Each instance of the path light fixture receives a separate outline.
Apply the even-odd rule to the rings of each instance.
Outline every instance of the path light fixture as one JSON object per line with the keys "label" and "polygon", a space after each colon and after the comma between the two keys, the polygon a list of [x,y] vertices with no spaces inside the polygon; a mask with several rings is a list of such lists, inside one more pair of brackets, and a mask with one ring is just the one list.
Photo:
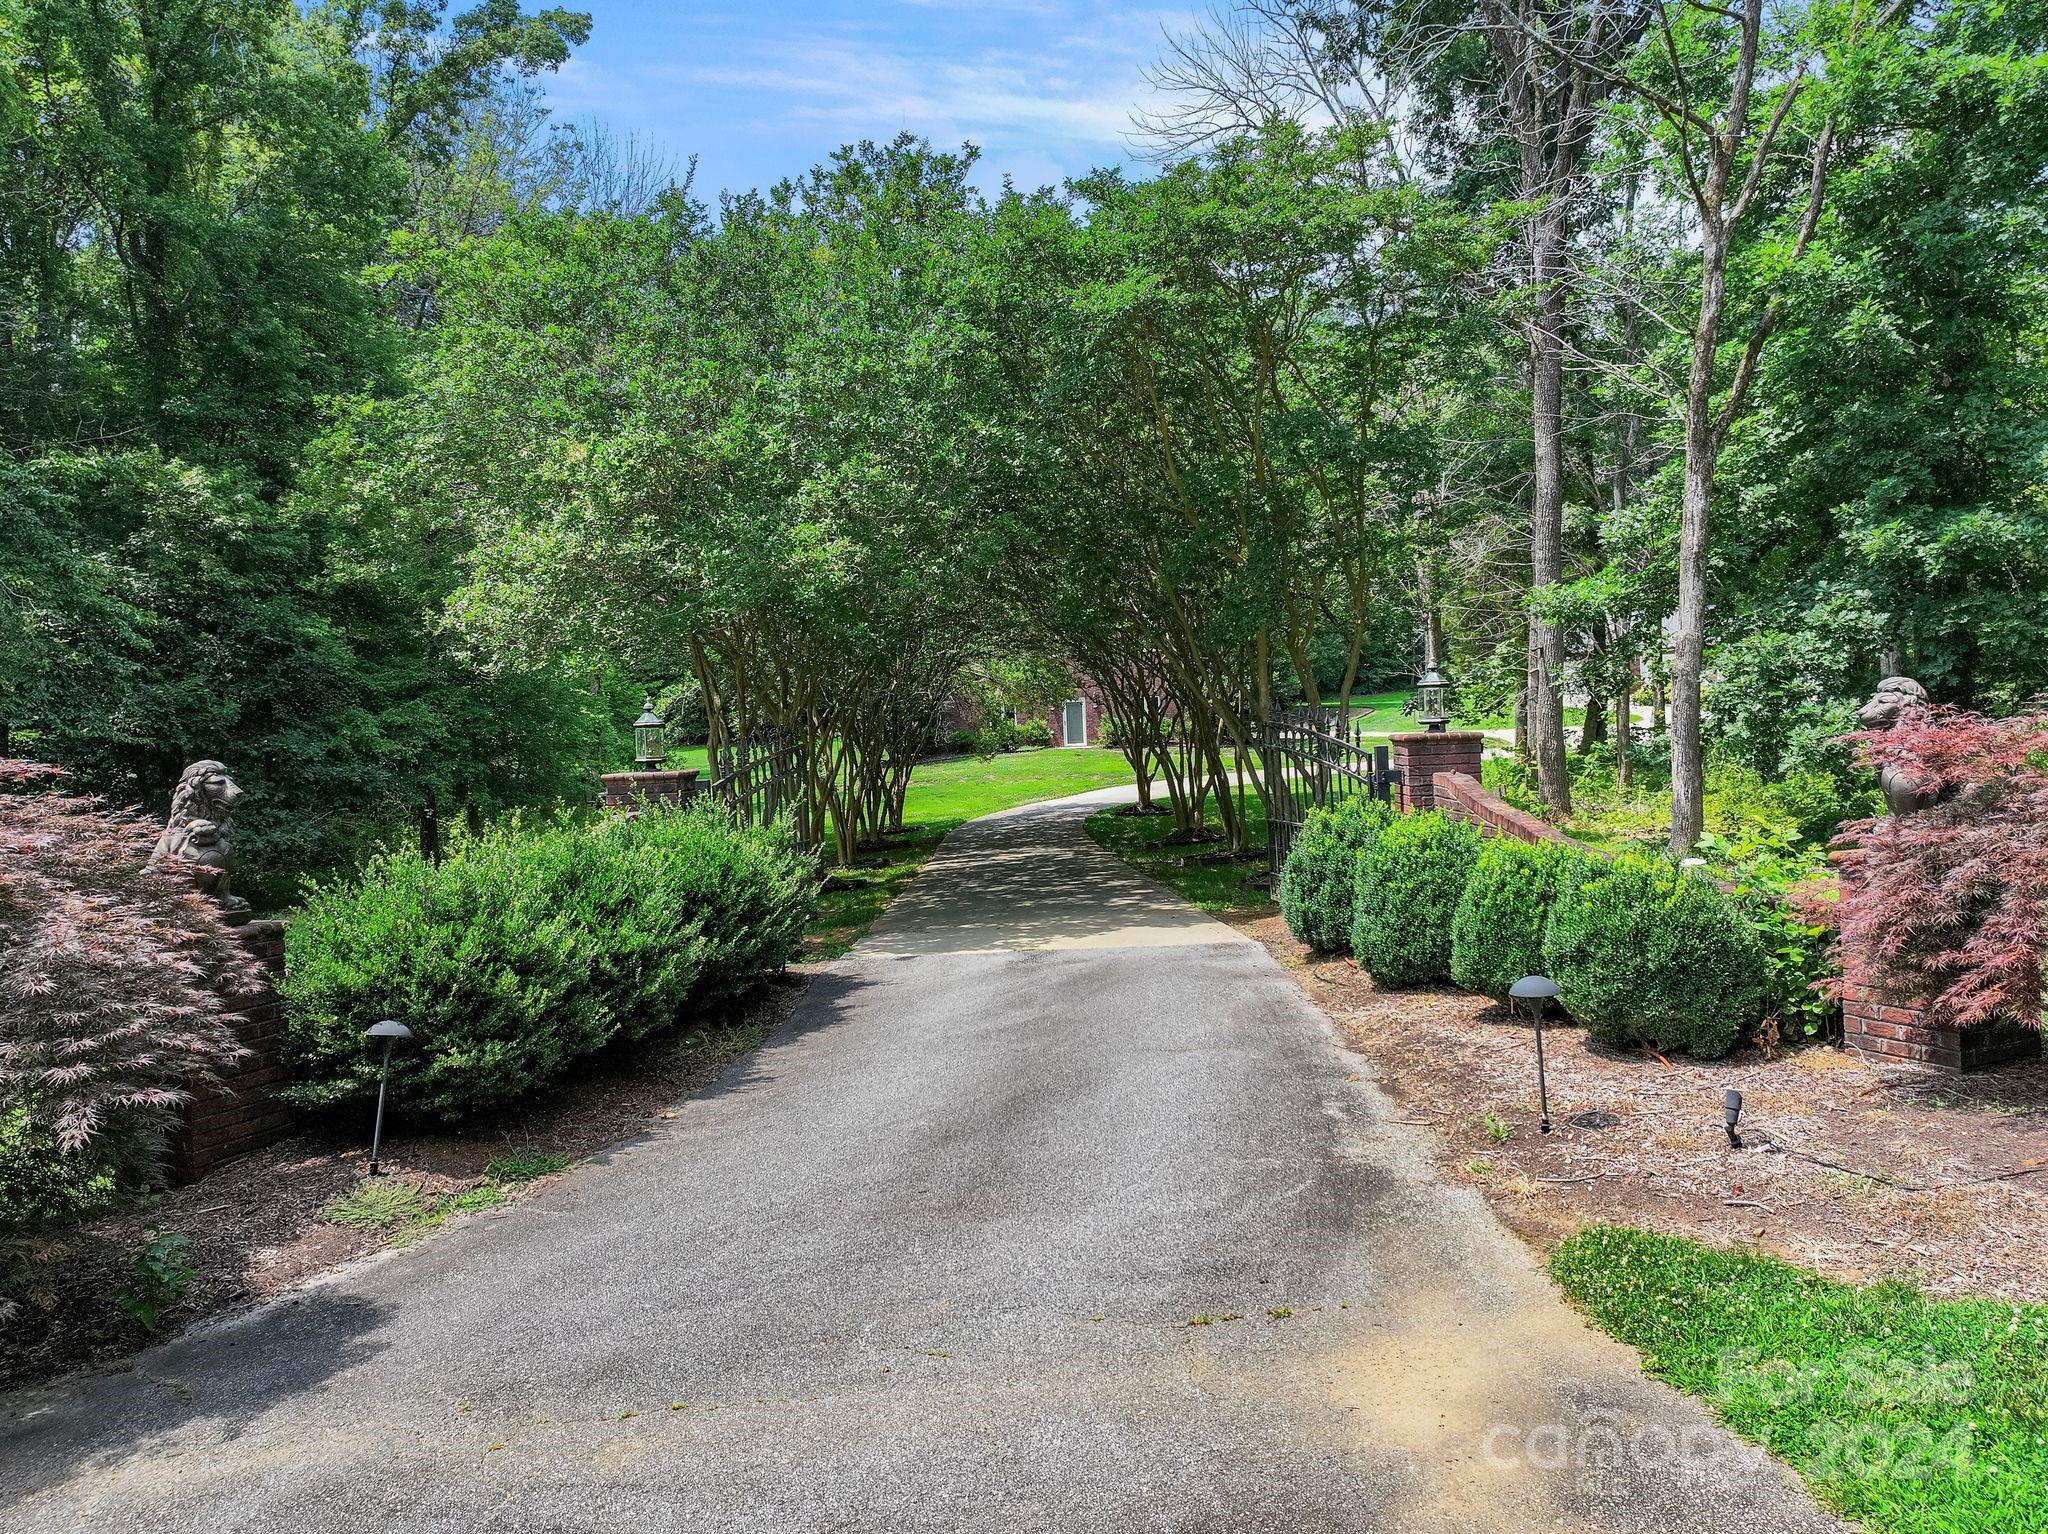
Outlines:
{"label": "path light fixture", "polygon": [[1552,1128],[1548,1112],[1546,1071],[1543,1038],[1543,1013],[1548,1002],[1557,996],[1559,988],[1553,980],[1540,975],[1528,975],[1512,984],[1509,995],[1514,1001],[1529,1003],[1534,1027],[1538,1070],[1541,1132],[1548,1134]]}
{"label": "path light fixture", "polygon": [[1743,1142],[1736,1129],[1743,1109],[1743,1099],[1739,1090],[1728,1088],[1724,1094],[1724,1124],[1730,1145],[1735,1148],[1743,1148]]}
{"label": "path light fixture", "polygon": [[387,1092],[389,1067],[393,1048],[397,1042],[414,1038],[411,1030],[403,1023],[393,1020],[385,1020],[372,1025],[367,1031],[367,1037],[382,1040],[384,1045],[380,1070],[379,1091],[368,1172],[370,1176],[380,1175],[379,1158]]}
{"label": "path light fixture", "polygon": [[634,722],[636,765],[642,771],[656,771],[666,758],[665,733],[665,721],[654,709],[653,700],[650,696],[645,699],[642,715]]}

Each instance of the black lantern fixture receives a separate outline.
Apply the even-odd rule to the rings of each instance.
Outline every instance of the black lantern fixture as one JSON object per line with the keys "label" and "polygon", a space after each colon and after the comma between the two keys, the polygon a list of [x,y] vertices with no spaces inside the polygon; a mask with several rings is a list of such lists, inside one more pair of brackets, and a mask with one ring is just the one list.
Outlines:
{"label": "black lantern fixture", "polygon": [[1728,1140],[1732,1148],[1743,1148],[1743,1142],[1737,1128],[1743,1109],[1743,1098],[1738,1090],[1729,1087],[1724,1094],[1724,1126]]}
{"label": "black lantern fixture", "polygon": [[666,758],[665,737],[665,722],[655,710],[651,696],[645,700],[642,714],[635,722],[636,765],[640,771],[652,771],[658,769]]}
{"label": "black lantern fixture", "polygon": [[1419,719],[1425,731],[1432,733],[1445,733],[1449,722],[1450,683],[1433,659],[1426,666],[1418,684],[1418,707]]}
{"label": "black lantern fixture", "polygon": [[380,1073],[379,1091],[368,1172],[373,1177],[380,1173],[381,1132],[384,1117],[389,1067],[394,1044],[413,1038],[411,1030],[403,1023],[393,1020],[385,1020],[377,1023],[367,1030],[367,1037],[384,1041]]}
{"label": "black lantern fixture", "polygon": [[1542,1022],[1544,1010],[1548,1002],[1558,994],[1559,987],[1552,979],[1531,974],[1513,983],[1509,994],[1514,1001],[1529,1003],[1534,1026],[1538,1069],[1541,1132],[1546,1134],[1552,1131],[1548,1110]]}

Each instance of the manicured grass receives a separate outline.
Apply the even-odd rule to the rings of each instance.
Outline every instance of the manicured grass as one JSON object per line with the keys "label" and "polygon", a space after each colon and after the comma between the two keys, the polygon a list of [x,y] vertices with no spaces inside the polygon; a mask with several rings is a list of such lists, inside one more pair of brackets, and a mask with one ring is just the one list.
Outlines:
{"label": "manicured grass", "polygon": [[[1253,884],[1265,878],[1264,813],[1256,796],[1247,790],[1244,800],[1250,853],[1241,860],[1222,863],[1207,860],[1217,852],[1217,845],[1173,846],[1161,845],[1175,824],[1170,816],[1127,817],[1112,809],[1090,816],[1084,825],[1093,839],[1142,873],[1171,888],[1200,909],[1214,913],[1265,914],[1277,908],[1269,893]],[[1205,818],[1210,829],[1221,830],[1220,818],[1212,801]]]}
{"label": "manicured grass", "polygon": [[1572,1302],[1613,1335],[1641,1351],[1646,1372],[1705,1400],[1731,1429],[1794,1466],[1824,1504],[1882,1534],[1985,1534],[2048,1530],[2048,1305],[1926,1298],[1901,1283],[1857,1287],[1836,1283],[1772,1258],[1717,1249],[1648,1231],[1595,1226],[1566,1239],[1551,1256],[1550,1271]]}
{"label": "manicured grass", "polygon": [[[1353,720],[1370,735],[1382,737],[1396,733],[1419,730],[1421,726],[1415,714],[1404,710],[1412,697],[1412,690],[1403,689],[1354,696],[1352,700]],[[1474,715],[1453,717],[1450,729],[1512,730],[1514,721],[1511,713],[1483,716]],[[1565,709],[1566,722],[1575,728],[1583,723],[1584,709],[1575,707]]]}
{"label": "manicured grass", "polygon": [[1081,747],[1020,751],[988,759],[952,758],[920,764],[913,771],[905,806],[905,829],[886,846],[864,854],[856,868],[829,869],[830,878],[807,934],[807,957],[832,958],[848,950],[917,873],[945,835],[963,822],[1003,809],[1131,782],[1129,767],[1121,753],[1109,749]]}

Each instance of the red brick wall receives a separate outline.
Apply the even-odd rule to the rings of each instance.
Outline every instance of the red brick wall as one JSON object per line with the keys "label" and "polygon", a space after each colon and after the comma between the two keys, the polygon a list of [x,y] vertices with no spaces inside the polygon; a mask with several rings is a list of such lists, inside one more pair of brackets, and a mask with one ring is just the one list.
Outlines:
{"label": "red brick wall", "polygon": [[628,807],[637,803],[679,802],[691,798],[700,772],[696,769],[606,774],[601,777],[605,805],[610,808]]}
{"label": "red brick wall", "polygon": [[1436,779],[1439,773],[1459,773],[1478,779],[1485,737],[1477,731],[1448,731],[1440,733],[1406,732],[1390,736],[1394,768],[1402,773],[1401,808],[1405,811],[1425,811],[1436,807]]}
{"label": "red brick wall", "polygon": [[1579,845],[1552,825],[1519,809],[1483,788],[1476,778],[1461,772],[1439,772],[1434,780],[1433,793],[1435,807],[1476,826],[1485,834],[1503,835],[1526,842],[1568,842]]}
{"label": "red brick wall", "polygon": [[[183,1131],[173,1140],[171,1168],[180,1181],[194,1181],[225,1161],[283,1137],[292,1128],[291,1114],[274,1096],[286,1077],[280,1058],[281,1004],[268,978],[249,994],[225,993],[231,1030],[250,1054],[218,1087],[204,1090],[185,1106]],[[264,920],[249,922],[235,931],[270,974],[282,973],[284,923]]]}
{"label": "red brick wall", "polygon": [[1880,981],[1852,963],[1845,963],[1845,982],[1842,995],[1844,1045],[1865,1055],[1902,1064],[1925,1065],[1953,1071],[1974,1071],[2041,1055],[2041,1031],[2015,1023],[1957,1029],[1929,1023],[1925,1007],[1884,989]]}

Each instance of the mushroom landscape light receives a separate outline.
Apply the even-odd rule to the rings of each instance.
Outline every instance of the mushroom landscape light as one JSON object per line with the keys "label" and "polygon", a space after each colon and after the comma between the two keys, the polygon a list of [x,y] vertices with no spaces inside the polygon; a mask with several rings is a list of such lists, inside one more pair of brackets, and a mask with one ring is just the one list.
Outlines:
{"label": "mushroom landscape light", "polygon": [[383,1040],[384,1046],[380,1070],[379,1090],[368,1173],[372,1176],[380,1175],[379,1158],[381,1146],[381,1134],[386,1102],[389,1067],[393,1048],[398,1041],[411,1039],[414,1035],[405,1024],[394,1020],[385,1020],[372,1025],[365,1035],[370,1038]]}
{"label": "mushroom landscape light", "polygon": [[1510,986],[1510,997],[1517,1001],[1526,1001],[1530,1004],[1536,1044],[1540,1111],[1540,1128],[1543,1133],[1550,1133],[1552,1128],[1548,1111],[1547,1088],[1542,1025],[1543,1012],[1547,1002],[1558,994],[1558,985],[1546,976],[1527,975]]}

